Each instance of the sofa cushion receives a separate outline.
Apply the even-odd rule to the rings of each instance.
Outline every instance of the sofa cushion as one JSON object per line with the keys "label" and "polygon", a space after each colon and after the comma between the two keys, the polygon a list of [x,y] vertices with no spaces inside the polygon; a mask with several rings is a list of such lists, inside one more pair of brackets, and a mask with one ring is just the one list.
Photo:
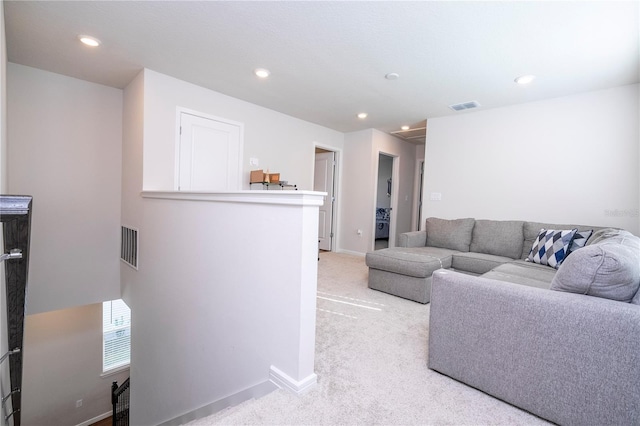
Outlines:
{"label": "sofa cushion", "polygon": [[422,231],[415,231],[409,232],[401,233],[398,239],[398,247],[426,247],[426,232]]}
{"label": "sofa cushion", "polygon": [[527,260],[532,262],[550,266],[558,269],[566,256],[570,244],[577,230],[575,228],[571,230],[561,230],[541,229],[538,236],[533,244]]}
{"label": "sofa cushion", "polygon": [[426,232],[427,234],[426,245],[430,247],[437,247],[464,252],[468,252],[472,236],[472,231],[474,227],[475,219],[471,218],[467,218],[451,220],[436,218],[428,218],[426,221]]}
{"label": "sofa cushion", "polygon": [[515,260],[521,256],[523,240],[523,226],[524,222],[518,221],[476,220],[475,225],[473,229],[470,247],[470,252],[484,253],[499,256],[508,257]]}
{"label": "sofa cushion", "polygon": [[432,272],[441,268],[450,268],[452,260],[450,256],[457,251],[432,247],[411,248],[397,247],[367,252],[365,259],[366,265],[371,268],[377,269],[404,275],[421,278],[425,278],[431,276]]}
{"label": "sofa cushion", "polygon": [[635,237],[627,231],[619,229],[613,228],[603,228],[594,232],[587,244],[588,245],[598,244],[606,242],[607,243],[622,243],[630,237]]}
{"label": "sofa cushion", "polygon": [[533,243],[537,237],[541,229],[572,229],[576,228],[579,232],[587,230],[597,230],[604,229],[601,227],[587,226],[583,225],[561,224],[555,224],[536,222],[524,222],[524,238],[523,251],[520,257],[523,260],[527,258]]}
{"label": "sofa cushion", "polygon": [[458,271],[465,272],[470,272],[476,274],[483,274],[491,270],[496,267],[513,260],[512,258],[482,253],[468,252],[464,252],[462,253],[455,253],[452,257],[452,268]]}
{"label": "sofa cushion", "polygon": [[639,288],[634,297],[631,301],[632,304],[640,305],[640,288]]}
{"label": "sofa cushion", "polygon": [[607,237],[599,234],[594,244],[589,244],[568,257],[558,271],[552,282],[551,289],[588,295],[626,302],[632,301],[640,286],[640,238],[625,231],[616,231]]}
{"label": "sofa cushion", "polygon": [[547,266],[528,262],[521,260],[517,260],[499,266],[488,272],[482,275],[482,277],[534,287],[546,289],[549,289],[552,281],[556,274],[556,270]]}

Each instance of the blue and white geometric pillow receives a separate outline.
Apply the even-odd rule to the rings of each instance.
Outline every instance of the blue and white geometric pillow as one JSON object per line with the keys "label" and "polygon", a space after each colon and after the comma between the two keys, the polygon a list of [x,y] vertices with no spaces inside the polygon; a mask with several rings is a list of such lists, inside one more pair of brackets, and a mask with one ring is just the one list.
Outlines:
{"label": "blue and white geometric pillow", "polygon": [[571,230],[548,230],[542,229],[533,244],[527,260],[536,263],[550,266],[557,269],[565,258],[572,240],[577,230],[575,228]]}
{"label": "blue and white geometric pillow", "polygon": [[576,232],[568,250],[567,256],[576,250],[585,246],[587,241],[591,236],[594,230],[588,230],[584,231],[580,231]]}

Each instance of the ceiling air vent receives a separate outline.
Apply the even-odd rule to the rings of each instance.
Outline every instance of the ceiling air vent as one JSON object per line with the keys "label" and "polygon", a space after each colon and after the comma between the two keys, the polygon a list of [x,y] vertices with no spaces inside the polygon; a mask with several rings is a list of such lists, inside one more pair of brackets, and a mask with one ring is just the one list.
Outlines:
{"label": "ceiling air vent", "polygon": [[476,108],[482,106],[476,101],[467,101],[469,102],[465,102],[451,105],[448,107],[455,111],[459,111]]}

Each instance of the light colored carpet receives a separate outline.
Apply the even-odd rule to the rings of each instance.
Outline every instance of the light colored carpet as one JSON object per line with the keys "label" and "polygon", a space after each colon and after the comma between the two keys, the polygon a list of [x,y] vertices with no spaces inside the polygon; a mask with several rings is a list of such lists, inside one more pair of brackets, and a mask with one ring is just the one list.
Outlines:
{"label": "light colored carpet", "polygon": [[303,396],[296,396],[284,390],[277,390],[257,400],[252,400],[187,424],[192,425],[251,425],[255,424],[272,425],[412,425],[423,424],[446,425],[540,425],[548,423],[530,414],[431,370],[426,367],[429,305],[424,305],[368,289],[367,284],[368,271],[362,257],[326,252],[321,254],[319,266],[315,371],[318,376],[318,385]]}

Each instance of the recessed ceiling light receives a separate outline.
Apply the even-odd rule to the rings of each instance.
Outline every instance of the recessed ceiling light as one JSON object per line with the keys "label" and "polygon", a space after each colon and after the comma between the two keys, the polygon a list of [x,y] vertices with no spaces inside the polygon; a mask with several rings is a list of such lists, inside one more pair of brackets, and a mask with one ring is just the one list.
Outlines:
{"label": "recessed ceiling light", "polygon": [[528,84],[532,82],[536,77],[533,75],[522,75],[524,76],[517,77],[514,81],[519,84]]}
{"label": "recessed ceiling light", "polygon": [[361,119],[365,119],[368,115],[367,113],[363,112],[358,114],[357,113],[357,117]]}
{"label": "recessed ceiling light", "polygon": [[79,40],[84,44],[91,47],[96,47],[100,45],[101,44],[100,40],[97,39],[91,36],[85,35],[82,35],[78,36]]}
{"label": "recessed ceiling light", "polygon": [[401,130],[405,131],[410,129],[410,126],[406,125],[402,125],[404,126],[401,126]]}
{"label": "recessed ceiling light", "polygon": [[399,78],[399,74],[397,73],[389,73],[385,75],[385,78],[389,80],[397,80]]}
{"label": "recessed ceiling light", "polygon": [[270,71],[266,69],[262,68],[259,68],[254,70],[255,75],[260,78],[265,78],[269,77],[270,73]]}

